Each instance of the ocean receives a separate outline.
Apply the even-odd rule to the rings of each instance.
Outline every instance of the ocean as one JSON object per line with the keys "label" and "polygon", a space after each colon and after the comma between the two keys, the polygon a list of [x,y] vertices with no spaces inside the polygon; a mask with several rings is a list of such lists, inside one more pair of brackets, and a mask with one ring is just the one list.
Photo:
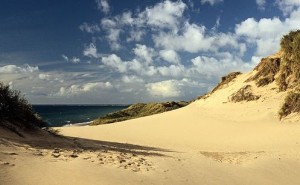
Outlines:
{"label": "ocean", "polygon": [[45,121],[51,126],[55,126],[57,127],[64,126],[72,124],[85,123],[89,122],[101,116],[103,116],[109,113],[121,110],[122,109],[126,108],[129,106],[121,105],[33,105],[32,108],[33,106],[34,111],[38,113],[43,119]]}

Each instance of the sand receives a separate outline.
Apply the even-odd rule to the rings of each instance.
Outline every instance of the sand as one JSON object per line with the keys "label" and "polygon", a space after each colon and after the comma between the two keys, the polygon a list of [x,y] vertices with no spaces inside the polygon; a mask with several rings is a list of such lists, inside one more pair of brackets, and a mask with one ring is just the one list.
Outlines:
{"label": "sand", "polygon": [[[250,72],[239,76],[227,86],[217,91],[208,98],[199,100],[183,108],[176,110],[152,116],[106,125],[58,128],[61,134],[69,138],[66,139],[47,137],[43,142],[36,137],[27,136],[27,144],[19,144],[17,140],[12,140],[7,136],[2,138],[0,144],[0,184],[7,185],[22,184],[26,185],[37,184],[72,184],[76,185],[89,184],[165,184],[180,185],[184,184],[223,185],[298,185],[300,181],[300,114],[294,114],[279,122],[278,111],[286,94],[278,92],[275,83],[259,89],[252,83],[244,83],[254,72]],[[246,84],[252,84],[255,94],[261,95],[260,99],[256,101],[235,103],[229,102],[228,97]]]}

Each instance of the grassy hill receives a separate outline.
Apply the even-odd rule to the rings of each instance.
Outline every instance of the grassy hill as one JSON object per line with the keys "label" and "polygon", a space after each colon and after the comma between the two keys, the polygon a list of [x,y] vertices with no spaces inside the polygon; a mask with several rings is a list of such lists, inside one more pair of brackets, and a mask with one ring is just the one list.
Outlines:
{"label": "grassy hill", "polygon": [[173,110],[186,106],[189,102],[180,101],[182,102],[174,102],[154,103],[142,103],[134,104],[123,110],[108,114],[93,121],[91,125],[107,124],[108,123],[118,122],[141,117],[148,116]]}

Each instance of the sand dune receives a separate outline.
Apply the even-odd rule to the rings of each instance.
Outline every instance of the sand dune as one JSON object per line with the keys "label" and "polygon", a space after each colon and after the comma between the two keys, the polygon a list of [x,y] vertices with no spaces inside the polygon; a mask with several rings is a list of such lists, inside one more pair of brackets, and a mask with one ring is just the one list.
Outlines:
{"label": "sand dune", "polygon": [[[0,157],[1,161],[0,178],[3,184],[111,184],[178,184],[239,185],[244,184],[269,185],[298,185],[300,181],[300,123],[299,115],[294,114],[279,122],[278,111],[287,92],[278,92],[278,87],[273,83],[263,87],[257,88],[253,82],[245,82],[255,71],[240,75],[234,80],[205,99],[200,99],[181,109],[151,116],[107,125],[59,128],[61,134],[69,137],[64,147],[56,148],[62,141],[54,141],[49,137],[48,146],[34,146],[34,139],[29,139],[28,145],[19,145],[13,142],[7,144],[8,140],[2,140]],[[253,86],[253,93],[259,95],[259,99],[254,101],[233,103],[228,100],[231,95],[247,84]]]}

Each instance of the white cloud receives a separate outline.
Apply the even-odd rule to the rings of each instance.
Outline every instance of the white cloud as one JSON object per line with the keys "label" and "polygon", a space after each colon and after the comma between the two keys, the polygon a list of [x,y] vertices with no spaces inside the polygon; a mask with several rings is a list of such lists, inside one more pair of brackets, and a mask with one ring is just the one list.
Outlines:
{"label": "white cloud", "polygon": [[219,3],[223,2],[223,0],[201,0],[201,4],[203,4],[207,3],[211,5],[212,6]]}
{"label": "white cloud", "polygon": [[238,48],[238,44],[237,39],[234,35],[230,34],[226,34],[220,33],[211,35],[206,33],[206,28],[201,25],[191,24],[187,21],[183,27],[182,34],[161,33],[158,35],[154,36],[154,42],[157,47],[162,47],[165,49],[170,49],[180,51],[184,51],[192,53],[203,52],[213,51],[214,52],[218,51],[220,48],[225,47],[228,49],[230,48]]}
{"label": "white cloud", "polygon": [[66,62],[70,62],[76,64],[80,62],[81,61],[80,58],[76,57],[70,58],[67,56],[63,54],[62,57]]}
{"label": "white cloud", "polygon": [[79,63],[81,60],[77,57],[73,57],[70,61],[75,64]]}
{"label": "white cloud", "polygon": [[44,80],[50,80],[52,76],[50,74],[40,73],[39,75],[39,79]]}
{"label": "white cloud", "polygon": [[280,46],[279,44],[282,36],[286,34],[290,31],[295,29],[299,29],[300,25],[300,8],[291,13],[290,16],[281,21],[278,17],[270,18],[265,18],[258,20],[253,19],[255,18],[249,18],[239,24],[236,25],[235,31],[237,35],[245,39],[247,43],[256,45],[256,50],[255,55],[266,56],[274,53],[278,51]]}
{"label": "white cloud", "polygon": [[106,14],[109,13],[110,9],[110,8],[109,4],[107,0],[96,0],[97,5],[98,9],[102,11],[102,12]]}
{"label": "white cloud", "polygon": [[265,9],[266,0],[256,0],[256,3],[258,7],[258,9],[263,10]]}
{"label": "white cloud", "polygon": [[146,33],[144,31],[140,30],[131,30],[129,33],[129,35],[127,39],[127,42],[131,42],[134,41],[138,42],[142,40],[143,37]]}
{"label": "white cloud", "polygon": [[86,31],[84,32],[93,33],[91,34],[98,32],[102,31],[101,30],[100,27],[96,24],[92,24],[84,23],[80,25],[79,28],[81,31]]}
{"label": "white cloud", "polygon": [[86,46],[83,52],[83,55],[91,58],[99,58],[100,56],[100,54],[98,54],[96,45],[93,43],[91,43],[87,46]]}
{"label": "white cloud", "polygon": [[139,76],[130,75],[132,76],[124,75],[122,78],[122,82],[127,83],[142,83],[145,81],[143,79],[138,77]]}
{"label": "white cloud", "polygon": [[102,60],[103,64],[107,66],[117,70],[118,72],[123,73],[127,72],[128,68],[127,70],[127,66],[121,59],[121,58],[114,54],[112,54],[106,57],[102,57]]}
{"label": "white cloud", "polygon": [[39,71],[38,65],[34,67],[27,64],[23,65],[25,66],[8,65],[1,67],[0,68],[0,73],[31,73]]}
{"label": "white cloud", "polygon": [[169,80],[165,81],[158,82],[152,83],[150,83],[146,85],[147,90],[152,96],[165,97],[177,97],[181,95],[181,92],[179,87],[178,86],[180,85],[177,81],[173,80]]}
{"label": "white cloud", "polygon": [[164,33],[160,33],[160,35],[156,36],[154,36],[154,41],[156,46],[158,47],[160,46],[166,49],[181,50],[189,52],[194,53],[201,51],[205,51],[212,50],[212,45],[213,39],[211,38],[205,38],[205,27],[187,23],[184,27],[183,32],[181,35],[176,34]]}
{"label": "white cloud", "polygon": [[159,54],[162,58],[164,60],[170,63],[174,63],[176,64],[180,63],[180,56],[173,50],[161,50],[159,53]]}
{"label": "white cloud", "polygon": [[215,75],[220,75],[222,76],[234,70],[235,71],[243,71],[250,70],[255,65],[252,63],[247,63],[245,62],[240,58],[229,53],[222,53],[218,55],[220,56],[211,57],[205,56],[199,56],[192,59],[191,60],[193,66],[188,69],[190,72],[188,73],[192,73],[196,71],[198,74]]}
{"label": "white cloud", "polygon": [[184,76],[186,71],[185,67],[182,65],[171,65],[169,66],[165,66],[157,67],[157,69],[160,75],[168,77],[175,77],[177,78],[181,76]]}
{"label": "white cloud", "polygon": [[300,1],[298,0],[276,0],[276,3],[281,10],[282,10],[285,15],[289,15],[290,13],[294,11],[300,7]]}
{"label": "white cloud", "polygon": [[183,13],[186,8],[186,4],[181,1],[174,2],[167,0],[160,3],[159,3],[152,7],[147,7],[146,10],[139,15],[140,18],[145,20],[145,21],[148,25],[156,27],[162,29],[160,28],[165,28],[176,29],[178,26],[178,19],[182,18]]}
{"label": "white cloud", "polygon": [[109,82],[91,82],[93,83],[88,83],[81,85],[74,84],[69,87],[60,87],[59,92],[54,95],[58,96],[62,96],[75,95],[88,93],[92,92],[96,92],[100,90],[105,90],[113,88],[112,84]]}
{"label": "white cloud", "polygon": [[136,43],[136,47],[133,50],[134,54],[140,59],[143,61],[144,61],[148,64],[152,63],[153,59],[151,59],[155,56],[155,52],[153,48],[150,48],[145,45],[137,44]]}

